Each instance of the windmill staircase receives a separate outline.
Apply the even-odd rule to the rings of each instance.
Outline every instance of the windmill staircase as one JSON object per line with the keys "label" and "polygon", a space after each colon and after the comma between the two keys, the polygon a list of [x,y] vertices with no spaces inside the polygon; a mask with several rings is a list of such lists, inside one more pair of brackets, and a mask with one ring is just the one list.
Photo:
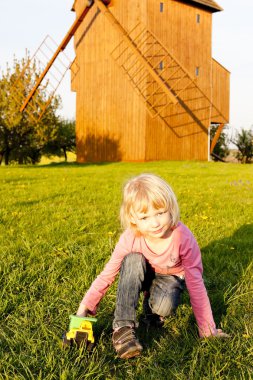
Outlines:
{"label": "windmill staircase", "polygon": [[125,73],[134,89],[139,93],[152,117],[159,117],[178,137],[182,137],[202,131],[208,132],[208,127],[213,120],[220,120],[221,123],[227,123],[226,119],[219,110],[197,84],[195,79],[166,48],[156,37],[153,33],[146,28],[143,24],[139,23],[129,32],[126,31],[109,10],[100,0],[94,0],[100,10],[117,30],[121,33],[122,37],[121,41],[112,52],[112,57]]}
{"label": "windmill staircase", "polygon": [[[34,87],[21,107],[21,112],[25,109],[39,85],[50,68],[54,60],[57,56],[64,48],[73,35],[92,6],[95,4],[100,11],[118,31],[121,37],[121,41],[115,48],[111,54],[115,61],[125,73],[131,84],[141,97],[152,117],[157,117],[161,120],[180,138],[189,135],[202,132],[208,133],[208,127],[213,120],[218,120],[223,126],[227,120],[198,85],[196,80],[180,63],[154,35],[153,33],[140,23],[133,28],[130,32],[126,31],[106,6],[110,1],[94,0],[88,1],[84,10],[75,22],[66,36],[62,43],[58,48]],[[220,133],[222,128],[220,128],[218,133]]]}

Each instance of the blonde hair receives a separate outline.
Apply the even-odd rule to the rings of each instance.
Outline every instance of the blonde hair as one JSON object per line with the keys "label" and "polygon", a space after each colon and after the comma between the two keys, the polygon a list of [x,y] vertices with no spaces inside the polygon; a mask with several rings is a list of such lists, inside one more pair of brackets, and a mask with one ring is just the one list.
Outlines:
{"label": "blonde hair", "polygon": [[123,189],[123,199],[120,211],[120,218],[123,229],[130,228],[137,232],[135,224],[131,222],[133,214],[136,212],[145,213],[151,208],[158,209],[164,208],[169,211],[171,218],[171,227],[176,226],[179,220],[179,209],[176,197],[172,189],[166,181],[156,175],[147,173],[144,173],[131,179],[126,183]]}

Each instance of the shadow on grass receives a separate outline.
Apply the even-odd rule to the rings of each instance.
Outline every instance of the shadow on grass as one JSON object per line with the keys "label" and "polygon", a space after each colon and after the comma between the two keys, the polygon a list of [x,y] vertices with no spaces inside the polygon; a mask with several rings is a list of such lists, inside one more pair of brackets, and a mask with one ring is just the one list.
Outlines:
{"label": "shadow on grass", "polygon": [[62,162],[56,163],[52,162],[52,163],[35,166],[27,166],[27,168],[46,168],[65,167],[92,167],[112,165],[116,163],[114,162],[105,162],[87,163],[69,162]]}
{"label": "shadow on grass", "polygon": [[219,324],[221,318],[226,312],[226,308],[224,296],[229,289],[238,283],[244,271],[248,266],[252,259],[253,255],[253,247],[252,243],[253,229],[253,224],[246,224],[242,226],[232,235],[223,239],[213,241],[208,245],[202,249],[202,256],[204,267],[204,277],[207,290],[210,298],[215,319]]}
{"label": "shadow on grass", "polygon": [[3,168],[10,169],[10,168],[21,169],[31,169],[36,170],[42,168],[54,168],[79,167],[94,167],[103,166],[114,165],[118,162],[103,161],[105,162],[94,162],[96,163],[89,162],[85,163],[71,162],[53,162],[45,164],[31,165],[27,165],[3,166]]}
{"label": "shadow on grass", "polygon": [[53,195],[49,197],[45,197],[42,199],[33,200],[21,201],[15,203],[14,206],[17,207],[25,207],[25,208],[29,206],[35,206],[33,205],[43,204],[43,202],[50,201],[61,198],[64,195],[62,194],[56,194],[58,195]]}

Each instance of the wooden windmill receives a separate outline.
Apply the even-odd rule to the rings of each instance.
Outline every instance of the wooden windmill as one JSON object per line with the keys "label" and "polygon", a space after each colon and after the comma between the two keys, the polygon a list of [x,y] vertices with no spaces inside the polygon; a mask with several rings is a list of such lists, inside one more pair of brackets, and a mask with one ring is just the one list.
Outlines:
{"label": "wooden windmill", "polygon": [[[115,161],[119,160],[134,161],[141,161],[167,159],[191,159],[207,160],[210,152],[208,131],[212,122],[219,125],[218,131],[213,141],[212,150],[223,127],[229,120],[229,72],[211,56],[212,13],[223,10],[214,0],[187,1],[177,0],[131,0],[91,1],[75,0],[73,8],[77,15],[76,20],[46,68],[45,73],[49,70],[56,56],[62,51],[73,35],[76,55],[74,63],[79,69],[78,74],[72,75],[72,90],[76,92],[76,118],[77,158],[78,162]],[[27,106],[40,83],[40,77],[35,86],[23,104],[22,111]]]}

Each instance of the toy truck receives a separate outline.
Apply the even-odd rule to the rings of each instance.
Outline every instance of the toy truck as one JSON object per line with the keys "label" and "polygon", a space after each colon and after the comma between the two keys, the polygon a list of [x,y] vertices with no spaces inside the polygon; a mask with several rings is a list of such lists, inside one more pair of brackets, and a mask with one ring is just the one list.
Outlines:
{"label": "toy truck", "polygon": [[70,315],[70,320],[69,331],[64,334],[63,339],[63,346],[75,346],[80,347],[82,344],[86,346],[87,350],[91,350],[94,347],[95,341],[93,333],[93,323],[97,321],[97,318],[87,317],[79,317],[75,315]]}

